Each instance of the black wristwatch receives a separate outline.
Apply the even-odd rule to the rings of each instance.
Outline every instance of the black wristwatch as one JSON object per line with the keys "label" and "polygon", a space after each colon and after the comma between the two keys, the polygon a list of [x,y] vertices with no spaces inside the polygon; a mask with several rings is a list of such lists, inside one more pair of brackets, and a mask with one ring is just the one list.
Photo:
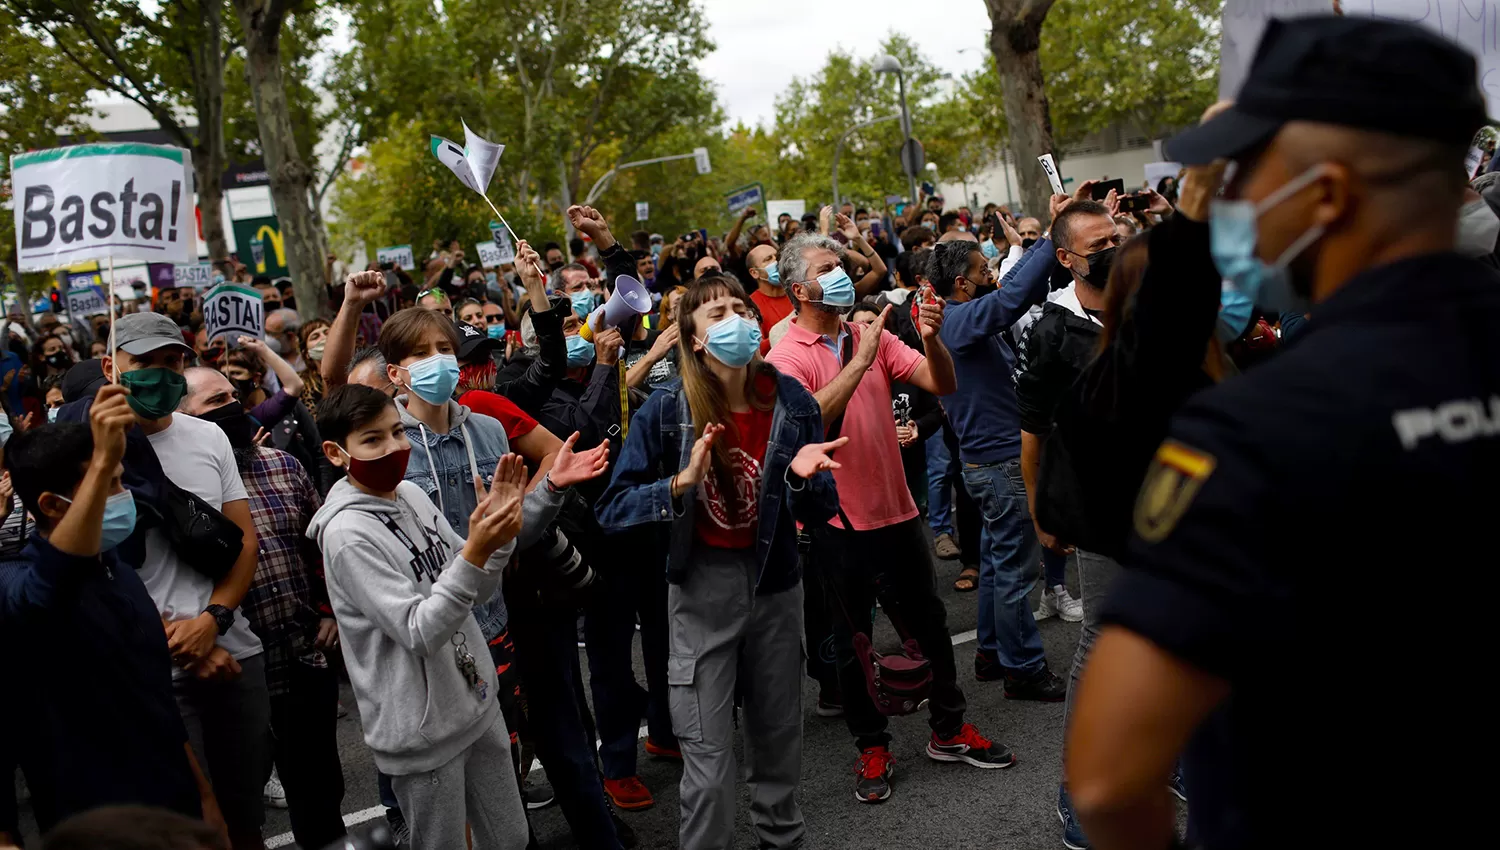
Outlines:
{"label": "black wristwatch", "polygon": [[235,618],[234,611],[224,606],[216,604],[210,604],[203,611],[213,617],[217,625],[217,632],[219,636],[224,636],[232,626]]}

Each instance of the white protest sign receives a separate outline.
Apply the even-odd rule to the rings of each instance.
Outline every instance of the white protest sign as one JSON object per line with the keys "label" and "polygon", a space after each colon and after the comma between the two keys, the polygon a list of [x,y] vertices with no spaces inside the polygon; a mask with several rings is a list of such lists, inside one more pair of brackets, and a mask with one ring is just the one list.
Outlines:
{"label": "white protest sign", "polygon": [[765,205],[765,214],[767,222],[779,222],[780,215],[787,214],[798,221],[806,212],[805,200],[766,200]]}
{"label": "white protest sign", "polygon": [[1176,162],[1153,162],[1144,165],[1145,184],[1154,190],[1161,180],[1168,177],[1177,178],[1182,170],[1181,164]]}
{"label": "white protest sign", "polygon": [[1484,151],[1478,147],[1471,147],[1465,156],[1464,165],[1467,179],[1473,179],[1476,175],[1483,159],[1483,155]]}
{"label": "white protest sign", "polygon": [[204,299],[203,315],[208,338],[212,340],[226,333],[234,332],[264,340],[264,310],[260,293],[252,288],[230,284],[224,284],[209,290]]}
{"label": "white protest sign", "polygon": [[96,285],[72,288],[67,291],[68,311],[74,319],[99,314],[107,314],[109,309],[107,297],[101,287]]}
{"label": "white protest sign", "polygon": [[1062,181],[1059,175],[1055,161],[1051,152],[1037,157],[1046,174],[1054,194],[1065,194]]}
{"label": "white protest sign", "polygon": [[502,263],[500,251],[498,247],[493,241],[476,243],[477,253],[480,259],[480,265],[486,269],[498,266]]}
{"label": "white protest sign", "polygon": [[1242,85],[1267,22],[1272,17],[1284,19],[1316,14],[1333,14],[1333,0],[1226,0],[1222,14],[1219,89],[1219,99],[1233,99]]}
{"label": "white protest sign", "polygon": [[196,256],[196,229],[194,225],[193,176],[190,153],[182,148],[134,143],[105,143],[57,148],[12,155],[11,191],[18,250],[17,263],[21,270],[48,270],[92,259],[134,259],[155,262],[191,262]]}
{"label": "white protest sign", "polygon": [[649,217],[649,202],[636,202],[635,207],[636,221],[646,221]]}
{"label": "white protest sign", "polygon": [[214,272],[211,263],[191,263],[189,264],[176,264],[173,269],[174,283],[178,286],[190,286],[200,289],[205,289],[212,285]]}
{"label": "white protest sign", "polygon": [[382,265],[389,262],[405,270],[414,270],[416,266],[412,248],[410,244],[377,248],[377,262]]}
{"label": "white protest sign", "polygon": [[1491,120],[1500,120],[1500,3],[1495,0],[1343,0],[1341,7],[1345,16],[1368,16],[1412,23],[1432,30],[1469,51],[1477,59],[1480,89],[1485,99],[1487,112]]}
{"label": "white protest sign", "polygon": [[490,227],[493,241],[499,252],[497,264],[514,263],[516,258],[515,248],[507,232],[500,222],[490,221]]}

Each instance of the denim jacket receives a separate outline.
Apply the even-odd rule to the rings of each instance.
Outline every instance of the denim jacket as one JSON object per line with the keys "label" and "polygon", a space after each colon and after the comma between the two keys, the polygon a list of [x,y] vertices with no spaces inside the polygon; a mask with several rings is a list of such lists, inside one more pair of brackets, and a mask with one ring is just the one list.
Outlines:
{"label": "denim jacket", "polygon": [[[445,434],[434,433],[410,414],[405,407],[405,396],[397,398],[403,425],[412,447],[405,478],[420,487],[458,535],[467,539],[469,518],[478,503],[473,481],[476,471],[486,487],[491,486],[499,458],[511,451],[503,425],[491,417],[476,413],[454,401],[448,401],[449,431]],[[523,504],[522,528],[516,542],[518,551],[534,543],[554,519],[566,494],[543,482],[526,494]],[[492,639],[505,629],[509,616],[498,588],[490,600],[476,604],[475,611],[486,640]]]}
{"label": "denim jacket", "polygon": [[[667,577],[672,584],[684,581],[695,536],[697,486],[674,500],[670,491],[670,477],[686,467],[696,436],[686,397],[679,378],[653,393],[633,419],[612,480],[596,507],[598,519],[607,532],[653,522],[671,522]],[[802,383],[778,373],[776,402],[762,472],[756,550],[758,565],[757,592],[774,593],[794,587],[800,579],[794,520],[807,524],[824,524],[839,509],[837,492],[832,473],[824,470],[804,482],[789,474],[790,461],[805,444],[823,442],[824,432],[820,407]]]}

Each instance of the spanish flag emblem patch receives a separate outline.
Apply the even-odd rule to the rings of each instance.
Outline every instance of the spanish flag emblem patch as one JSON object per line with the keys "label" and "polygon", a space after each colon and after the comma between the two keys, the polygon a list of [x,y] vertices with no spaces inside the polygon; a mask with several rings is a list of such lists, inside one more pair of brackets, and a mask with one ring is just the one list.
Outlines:
{"label": "spanish flag emblem patch", "polygon": [[1135,532],[1146,542],[1159,542],[1169,535],[1215,467],[1216,462],[1213,456],[1169,438],[1160,446],[1154,458],[1138,497],[1134,513]]}

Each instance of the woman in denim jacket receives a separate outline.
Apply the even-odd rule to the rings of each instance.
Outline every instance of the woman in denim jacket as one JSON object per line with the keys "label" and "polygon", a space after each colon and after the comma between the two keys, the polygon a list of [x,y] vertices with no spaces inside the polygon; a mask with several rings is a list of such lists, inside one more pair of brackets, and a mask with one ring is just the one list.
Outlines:
{"label": "woman in denim jacket", "polygon": [[760,330],[746,315],[747,296],[734,278],[711,274],[684,294],[679,308],[681,380],[653,394],[634,419],[611,484],[597,505],[598,518],[607,531],[656,522],[671,523],[668,576],[670,710],[685,764],[680,786],[681,808],[680,845],[685,848],[729,848],[735,821],[735,759],[732,748],[732,714],[737,678],[743,698],[752,821],[762,847],[796,847],[806,833],[794,792],[799,779],[801,747],[802,599],[794,522],[823,523],[836,513],[838,503],[829,453],[847,439],[825,443],[819,404],[798,381],[782,376],[759,357]]}

